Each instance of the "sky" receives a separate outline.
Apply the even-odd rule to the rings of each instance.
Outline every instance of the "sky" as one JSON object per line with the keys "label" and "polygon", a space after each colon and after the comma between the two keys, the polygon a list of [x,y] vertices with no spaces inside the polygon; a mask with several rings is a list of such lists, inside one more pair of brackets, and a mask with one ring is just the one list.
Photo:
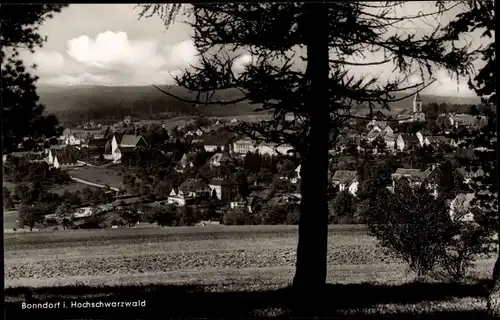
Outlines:
{"label": "sky", "polygon": [[[73,85],[122,85],[126,86],[160,84],[173,84],[172,76],[181,75],[185,69],[197,61],[197,52],[191,39],[192,29],[184,22],[182,16],[178,17],[176,22],[166,29],[159,17],[138,19],[139,10],[134,8],[134,4],[73,4],[40,26],[40,34],[48,36],[48,41],[33,54],[25,53],[24,58],[29,64],[36,63],[40,84],[68,86]],[[461,79],[457,94],[457,80],[441,69],[437,74],[438,81],[423,92],[430,94],[457,96],[475,96],[467,86],[466,79]],[[248,55],[243,55],[234,64],[235,70],[241,70],[253,59]],[[405,27],[412,31],[429,29],[428,22],[422,21]],[[406,10],[414,13],[428,5],[422,2],[412,2]],[[383,66],[382,69],[371,68],[370,71],[387,75],[391,73],[392,66]],[[477,34],[470,37],[474,41],[479,42]],[[367,72],[364,68],[360,73]]]}

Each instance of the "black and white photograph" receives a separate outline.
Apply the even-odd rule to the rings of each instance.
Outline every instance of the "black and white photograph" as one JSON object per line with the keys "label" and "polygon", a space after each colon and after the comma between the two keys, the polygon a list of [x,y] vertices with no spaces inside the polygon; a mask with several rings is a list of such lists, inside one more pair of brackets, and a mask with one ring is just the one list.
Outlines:
{"label": "black and white photograph", "polygon": [[147,4],[32,4],[10,3],[0,5],[4,268],[5,319],[323,319],[500,319],[500,257],[498,196],[495,2],[484,0],[449,1],[210,2]]}

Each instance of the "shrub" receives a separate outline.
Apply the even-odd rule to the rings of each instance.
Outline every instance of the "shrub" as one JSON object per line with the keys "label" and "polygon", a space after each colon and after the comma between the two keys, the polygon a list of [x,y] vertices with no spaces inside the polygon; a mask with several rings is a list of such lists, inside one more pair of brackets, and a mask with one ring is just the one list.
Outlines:
{"label": "shrub", "polygon": [[445,277],[452,281],[456,282],[461,280],[466,277],[474,266],[473,262],[481,255],[490,253],[492,250],[490,243],[489,234],[477,224],[457,221],[452,221],[454,229],[454,234],[447,246],[445,255],[441,257],[439,265],[441,269],[435,274],[439,277]]}
{"label": "shrub", "polygon": [[247,209],[239,208],[235,208],[237,209],[233,209],[225,211],[224,210],[223,219],[223,224],[226,225],[243,225],[247,224],[248,221],[249,223],[250,214]]}
{"label": "shrub", "polygon": [[408,263],[410,269],[416,273],[419,280],[430,273],[446,255],[447,246],[453,236],[454,231],[444,199],[436,199],[424,188],[414,189],[403,184],[393,193],[386,191],[378,193],[371,201],[365,216],[370,231],[379,241],[382,246],[391,250]]}
{"label": "shrub", "polygon": [[272,225],[283,224],[286,222],[287,216],[287,211],[284,205],[265,205],[259,213],[259,216],[262,224],[267,225]]}
{"label": "shrub", "polygon": [[289,225],[296,225],[299,223],[300,213],[300,208],[299,206],[295,206],[297,207],[293,208],[287,212],[286,223]]}

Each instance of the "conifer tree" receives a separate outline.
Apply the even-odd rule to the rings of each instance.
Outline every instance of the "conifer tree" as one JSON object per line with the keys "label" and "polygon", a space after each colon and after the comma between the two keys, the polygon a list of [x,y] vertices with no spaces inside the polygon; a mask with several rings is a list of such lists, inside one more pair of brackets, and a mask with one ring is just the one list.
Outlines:
{"label": "conifer tree", "polygon": [[[209,105],[230,106],[243,102],[255,105],[256,109],[270,112],[273,119],[256,123],[242,123],[236,127],[238,131],[257,140],[292,145],[301,158],[301,200],[296,269],[293,285],[315,298],[325,285],[327,273],[328,200],[328,152],[334,143],[343,124],[368,108],[372,118],[374,109],[389,109],[389,103],[410,97],[432,83],[435,69],[442,68],[464,75],[470,71],[471,63],[468,46],[459,47],[451,45],[452,36],[439,25],[425,35],[413,35],[399,28],[403,23],[426,17],[438,19],[447,11],[463,4],[438,1],[432,11],[402,14],[402,2],[371,3],[367,2],[213,4],[194,4],[187,9],[194,32],[194,44],[200,53],[199,62],[176,79],[177,84],[195,93],[196,97],[191,100],[173,95],[168,89],[158,88],[166,94],[200,107]],[[162,5],[143,5],[141,16],[161,15],[167,23],[172,22],[172,11],[178,12]],[[383,79],[378,75],[370,75],[372,67],[382,65],[393,68],[391,77]],[[242,58],[248,58],[244,70],[235,70],[235,61]],[[234,99],[220,99],[221,91],[234,91]],[[368,52],[382,58],[375,60],[364,58]],[[410,83],[409,78],[421,76],[419,83]],[[354,68],[365,73],[360,77],[353,73]],[[286,114],[293,114],[293,120],[284,119]]]}

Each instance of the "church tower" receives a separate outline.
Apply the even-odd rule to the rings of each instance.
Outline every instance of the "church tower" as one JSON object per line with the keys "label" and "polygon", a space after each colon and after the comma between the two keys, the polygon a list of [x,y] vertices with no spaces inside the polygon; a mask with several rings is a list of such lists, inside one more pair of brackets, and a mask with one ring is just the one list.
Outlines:
{"label": "church tower", "polygon": [[425,113],[423,113],[422,108],[422,101],[420,97],[419,93],[416,93],[413,100],[413,121],[425,121]]}

